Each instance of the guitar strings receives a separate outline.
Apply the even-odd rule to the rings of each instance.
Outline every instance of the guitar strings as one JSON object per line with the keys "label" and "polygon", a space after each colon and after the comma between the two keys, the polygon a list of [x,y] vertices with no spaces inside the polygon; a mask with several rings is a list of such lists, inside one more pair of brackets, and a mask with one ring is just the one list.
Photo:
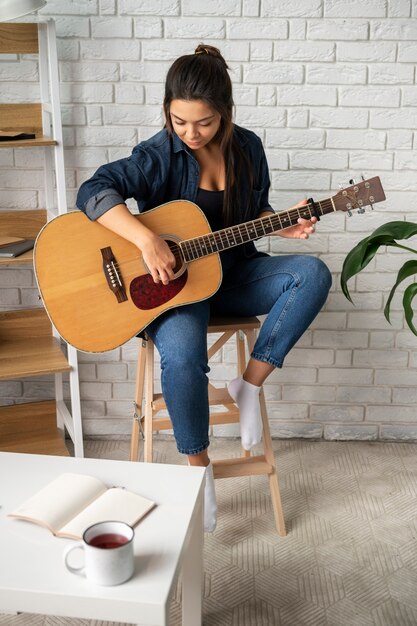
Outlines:
{"label": "guitar strings", "polygon": [[[312,206],[309,202],[308,204],[285,211],[258,218],[254,220],[206,234],[202,236],[182,241],[178,244],[174,244],[175,247],[170,247],[176,261],[176,265],[221,251],[217,249],[208,250],[208,247],[217,247],[221,244],[223,249],[232,247],[246,243],[254,239],[250,234],[248,229],[256,234],[255,238],[263,236],[270,233],[265,232],[265,227],[274,229],[276,224],[281,229],[289,227],[297,222],[299,217],[304,217],[307,210],[309,213],[309,217],[311,217]],[[330,199],[316,202],[323,215],[326,212],[333,211],[333,205]],[[122,262],[115,261],[116,270],[120,271],[121,265],[125,268],[131,265],[137,264],[138,259],[129,259]],[[281,225],[286,218],[290,222],[288,226]],[[181,250],[185,251],[190,258],[186,258],[181,252]],[[245,233],[242,229],[246,230],[247,239],[245,239]],[[232,237],[232,244],[229,238]],[[241,241],[236,241],[238,237]]]}
{"label": "guitar strings", "polygon": [[[132,268],[137,265],[141,259],[140,255],[139,257],[127,259],[122,261],[118,261],[114,260],[113,262],[116,270],[120,273],[120,268],[122,267],[125,269],[130,266],[132,266]],[[180,265],[186,260],[180,252],[173,252],[176,263]],[[177,246],[177,247],[179,251],[179,246]]]}
{"label": "guitar strings", "polygon": [[[182,244],[193,257],[196,251],[200,257],[202,251],[197,249],[197,245],[206,248],[205,239],[211,240],[209,244],[213,249],[213,244],[217,246],[221,244],[224,250],[225,246],[230,247],[244,243],[253,239],[248,230],[249,227],[252,234],[254,231],[256,235],[261,237],[276,230],[276,225],[280,228],[286,228],[296,223],[299,217],[312,217],[312,211],[314,204],[309,203],[290,210],[262,217],[255,220],[221,230],[202,237],[183,241]],[[329,212],[333,212],[334,208],[331,199],[316,202],[322,215]],[[288,219],[290,223],[287,226],[284,222]],[[211,253],[219,250],[210,250]],[[268,232],[269,228],[273,229]]]}
{"label": "guitar strings", "polygon": [[[196,238],[189,240],[184,240],[181,244],[193,257],[196,251],[199,257],[202,251],[197,249],[197,245],[206,248],[207,245],[212,246],[221,244],[223,248],[230,247],[253,240],[253,237],[248,233],[248,228],[258,236],[263,236],[270,233],[266,232],[263,224],[267,224],[267,229],[271,228],[274,229],[275,225],[284,228],[291,226],[297,221],[299,217],[311,216],[312,205],[310,203],[288,211],[265,216],[249,222],[224,229]],[[333,212],[333,206],[330,200],[323,200],[318,203],[322,213],[324,215],[326,202],[328,208]],[[288,219],[290,224],[283,226],[283,222]],[[246,239],[243,228],[246,228]],[[269,228],[267,221],[271,222]],[[212,249],[211,253],[217,251]],[[235,240],[240,237],[240,241]],[[206,245],[205,241],[209,241]]]}

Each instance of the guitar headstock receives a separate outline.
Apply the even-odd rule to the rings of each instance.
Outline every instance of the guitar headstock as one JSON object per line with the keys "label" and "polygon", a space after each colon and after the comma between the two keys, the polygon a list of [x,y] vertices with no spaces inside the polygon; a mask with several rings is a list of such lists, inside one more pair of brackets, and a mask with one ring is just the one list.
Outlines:
{"label": "guitar headstock", "polygon": [[365,180],[361,181],[339,191],[332,199],[335,209],[338,210],[350,212],[356,208],[360,212],[364,212],[364,207],[372,205],[385,200],[385,194],[379,177],[378,176]]}

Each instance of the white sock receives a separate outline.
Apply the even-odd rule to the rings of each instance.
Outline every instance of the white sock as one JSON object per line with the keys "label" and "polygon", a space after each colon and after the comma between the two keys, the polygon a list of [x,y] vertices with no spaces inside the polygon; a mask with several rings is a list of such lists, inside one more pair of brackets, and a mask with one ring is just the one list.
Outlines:
{"label": "white sock", "polygon": [[215,490],[215,485],[212,462],[206,467],[205,480],[204,503],[204,532],[212,532],[215,530],[217,522],[217,506]]}
{"label": "white sock", "polygon": [[249,450],[255,445],[260,442],[262,435],[262,423],[259,400],[259,394],[261,388],[246,381],[240,376],[229,383],[228,388],[228,392],[239,408],[240,414],[240,420],[241,440],[242,446],[245,450]]}

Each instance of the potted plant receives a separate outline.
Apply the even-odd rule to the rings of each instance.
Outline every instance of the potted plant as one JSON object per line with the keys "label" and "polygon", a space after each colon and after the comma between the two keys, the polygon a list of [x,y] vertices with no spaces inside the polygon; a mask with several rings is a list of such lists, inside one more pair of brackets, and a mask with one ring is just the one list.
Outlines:
{"label": "potted plant", "polygon": [[[398,240],[406,240],[417,234],[417,223],[398,221],[391,221],[377,228],[367,237],[359,242],[348,254],[344,261],[341,276],[341,285],[343,292],[347,299],[353,302],[347,286],[348,280],[365,268],[374,257],[381,246],[390,246],[403,249],[417,256],[417,250],[398,243]],[[390,308],[392,300],[397,288],[403,281],[417,273],[417,258],[406,261],[398,272],[396,280],[390,292],[384,311],[385,318],[390,322]],[[413,322],[413,313],[412,302],[417,293],[417,282],[413,282],[405,288],[403,296],[403,307],[407,324],[413,333],[417,336],[417,330]]]}

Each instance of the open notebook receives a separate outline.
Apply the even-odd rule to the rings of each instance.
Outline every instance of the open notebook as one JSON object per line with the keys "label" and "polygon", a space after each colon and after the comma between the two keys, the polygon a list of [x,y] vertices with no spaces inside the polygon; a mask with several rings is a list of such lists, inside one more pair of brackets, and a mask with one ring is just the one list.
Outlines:
{"label": "open notebook", "polygon": [[120,487],[113,487],[109,488],[100,480],[93,476],[71,473],[63,473],[8,515],[12,517],[36,523],[46,527],[56,536],[77,539],[81,539],[84,531],[93,524],[104,521],[122,521],[132,526],[136,524],[150,511],[156,506],[154,502],[137,494]]}

